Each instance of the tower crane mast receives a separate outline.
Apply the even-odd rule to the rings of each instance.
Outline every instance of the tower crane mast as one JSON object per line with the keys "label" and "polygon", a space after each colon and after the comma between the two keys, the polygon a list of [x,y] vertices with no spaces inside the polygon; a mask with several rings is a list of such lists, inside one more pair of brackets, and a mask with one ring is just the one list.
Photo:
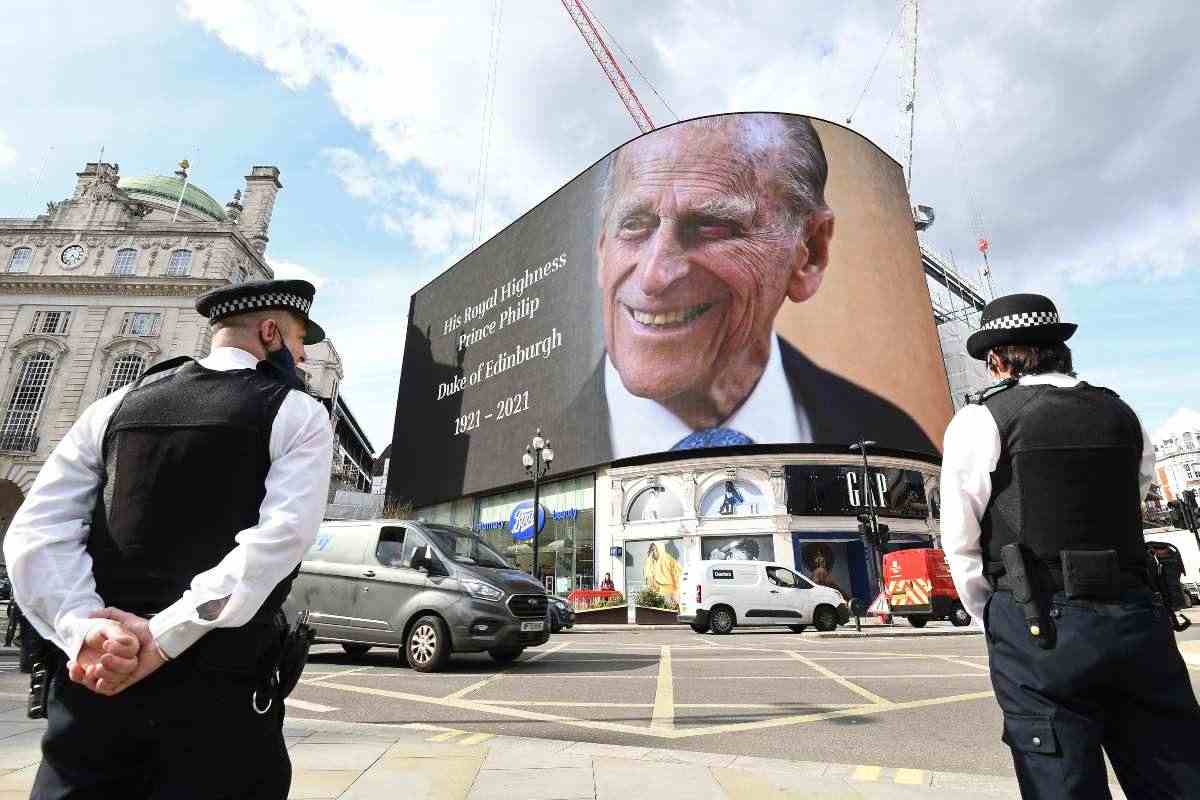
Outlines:
{"label": "tower crane mast", "polygon": [[653,130],[655,125],[612,54],[592,19],[582,0],[561,0],[564,7],[639,129],[643,133]]}

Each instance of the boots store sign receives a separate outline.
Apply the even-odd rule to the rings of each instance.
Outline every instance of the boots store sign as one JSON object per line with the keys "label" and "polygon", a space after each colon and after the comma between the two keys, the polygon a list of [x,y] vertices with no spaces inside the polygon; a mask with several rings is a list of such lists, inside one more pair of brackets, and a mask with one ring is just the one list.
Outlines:
{"label": "boots store sign", "polygon": [[[485,523],[481,523],[475,527],[481,531],[500,529],[507,527],[511,533],[514,541],[527,541],[532,539],[534,534],[534,509],[532,501],[527,500],[516,505],[513,509],[507,522],[502,521]],[[571,508],[559,511],[548,511],[544,505],[538,503],[537,524],[538,531],[544,531],[547,519],[558,520],[572,520],[577,518],[579,514],[579,509]]]}

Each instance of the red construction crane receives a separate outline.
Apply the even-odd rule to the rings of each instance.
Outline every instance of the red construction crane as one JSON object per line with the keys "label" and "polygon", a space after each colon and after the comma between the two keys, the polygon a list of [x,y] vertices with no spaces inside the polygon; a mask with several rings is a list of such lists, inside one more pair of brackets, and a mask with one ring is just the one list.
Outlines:
{"label": "red construction crane", "polygon": [[655,125],[635,92],[629,83],[612,53],[604,41],[582,0],[560,0],[568,13],[641,132],[645,133],[654,129]]}

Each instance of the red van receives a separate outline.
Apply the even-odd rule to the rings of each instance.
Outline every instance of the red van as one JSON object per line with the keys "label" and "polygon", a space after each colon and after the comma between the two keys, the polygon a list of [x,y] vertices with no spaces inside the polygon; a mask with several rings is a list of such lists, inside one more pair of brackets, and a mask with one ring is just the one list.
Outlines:
{"label": "red van", "polygon": [[883,557],[883,580],[891,615],[905,617],[913,627],[923,627],[930,619],[949,620],[954,626],[965,626],[971,624],[971,617],[961,604],[942,549],[914,548],[887,552]]}

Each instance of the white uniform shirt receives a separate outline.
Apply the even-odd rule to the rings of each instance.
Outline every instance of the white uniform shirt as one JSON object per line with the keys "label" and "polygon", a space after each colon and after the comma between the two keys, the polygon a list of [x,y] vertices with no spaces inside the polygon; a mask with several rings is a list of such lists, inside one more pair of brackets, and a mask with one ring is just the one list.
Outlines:
{"label": "white uniform shirt", "polygon": [[[802,405],[794,397],[784,369],[777,339],[772,335],[769,358],[763,373],[751,393],[736,411],[718,426],[737,431],[749,437],[756,444],[789,443],[810,443],[812,439],[811,426]],[[606,354],[604,387],[608,406],[610,431],[614,458],[619,459],[643,454],[668,451],[676,444],[694,432],[693,428],[655,400],[632,395],[625,387],[616,368]]]}
{"label": "white uniform shirt", "polygon": [[[943,462],[940,479],[942,544],[960,600],[978,625],[982,626],[984,610],[992,590],[984,574],[980,522],[991,498],[993,473],[1001,456],[1001,443],[999,431],[991,412],[982,405],[972,404],[963,407],[952,419],[945,434]],[[1154,448],[1150,435],[1142,425],[1143,453],[1139,471],[1141,496],[1145,495],[1154,476]],[[1046,384],[1062,388],[1075,387],[1081,380],[1062,374],[1054,373],[1021,377],[1019,384],[1025,386]]]}
{"label": "white uniform shirt", "polygon": [[[212,628],[241,626],[250,620],[277,584],[290,573],[313,542],[324,512],[332,461],[332,429],[328,413],[321,404],[301,391],[289,391],[274,420],[269,441],[270,464],[257,526],[238,532],[235,546],[218,565],[193,577],[190,587],[177,601],[150,620],[150,628],[158,644],[169,657],[176,657]],[[94,503],[103,478],[102,445],[109,420],[128,388],[102,398],[87,408],[50,456],[11,523],[3,544],[16,601],[37,630],[74,659],[90,627],[98,623],[88,615],[106,605],[97,593],[91,558],[85,550]],[[240,348],[217,348],[199,363],[209,370],[254,369],[259,359]],[[198,609],[207,603],[204,616]]]}

